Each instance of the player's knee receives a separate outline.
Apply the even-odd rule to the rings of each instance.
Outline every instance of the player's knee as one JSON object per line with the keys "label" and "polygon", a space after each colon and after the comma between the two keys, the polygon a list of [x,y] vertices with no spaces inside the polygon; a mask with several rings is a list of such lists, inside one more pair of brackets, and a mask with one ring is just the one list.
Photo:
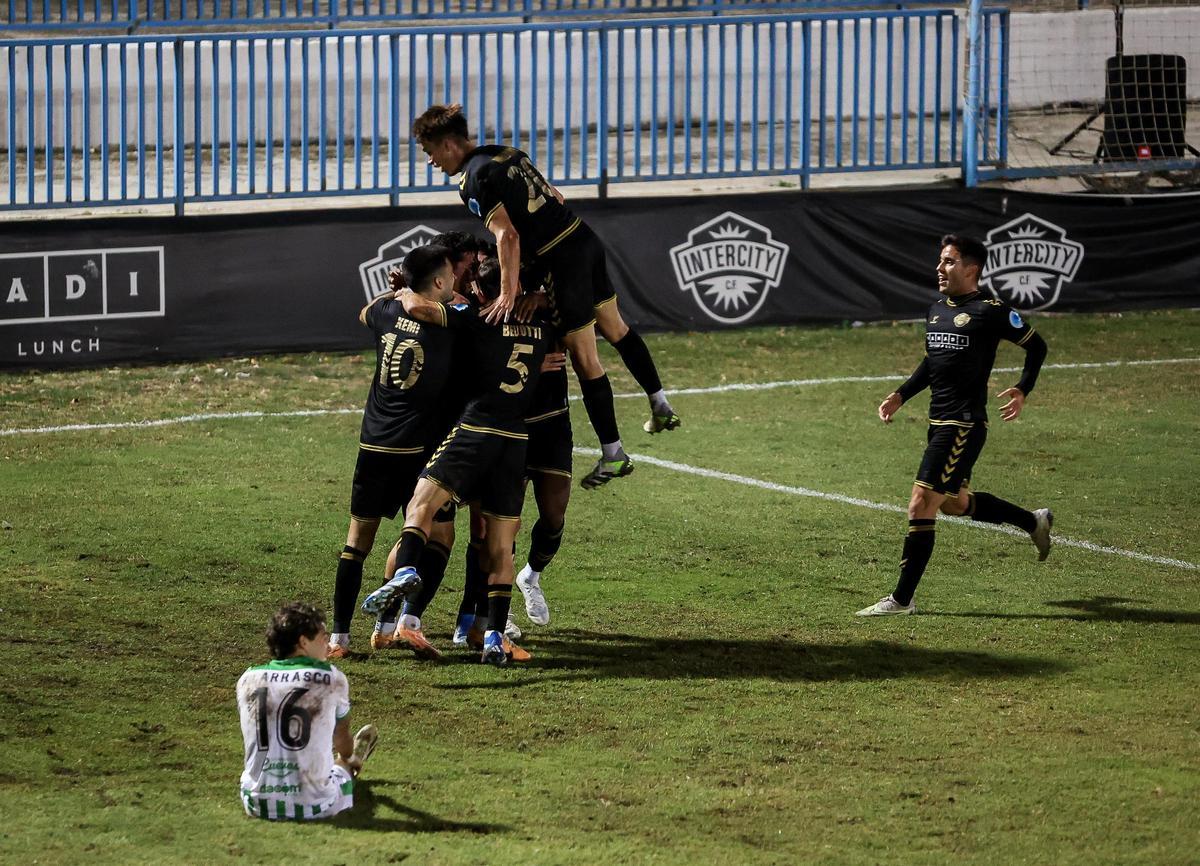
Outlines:
{"label": "player's knee", "polygon": [[914,489],[908,505],[908,519],[912,520],[919,519],[928,519],[936,516],[940,503],[940,495],[931,490],[919,487]]}
{"label": "player's knee", "polygon": [[603,313],[598,314],[597,326],[604,339],[611,344],[617,343],[627,335],[630,329],[617,311],[615,302],[604,309]]}

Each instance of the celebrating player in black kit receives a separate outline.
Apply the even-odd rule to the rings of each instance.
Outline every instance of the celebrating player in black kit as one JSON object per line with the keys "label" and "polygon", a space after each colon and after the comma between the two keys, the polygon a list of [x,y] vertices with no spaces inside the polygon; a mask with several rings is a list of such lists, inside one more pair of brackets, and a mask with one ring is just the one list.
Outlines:
{"label": "celebrating player in black kit", "polygon": [[[420,472],[448,426],[439,410],[444,386],[450,376],[454,335],[448,329],[427,325],[407,315],[400,302],[385,294],[363,309],[359,319],[376,333],[376,367],[363,416],[358,457],[352,486],[350,527],[337,569],[333,604],[334,628],[330,643],[330,659],[343,658],[348,653],[350,625],[362,581],[363,562],[371,550],[382,517],[394,518],[410,499]],[[451,298],[454,278],[447,248],[427,245],[411,252],[404,262],[412,288],[438,307]],[[390,638],[377,629],[371,644],[376,648]],[[449,544],[442,540],[430,547],[430,557],[443,548],[448,556]],[[417,588],[415,580],[397,591],[404,594]],[[453,534],[452,524],[438,529]]]}
{"label": "celebrating player in black kit", "polygon": [[668,402],[651,355],[642,338],[621,319],[614,290],[608,278],[604,247],[589,227],[564,206],[561,194],[543,178],[522,150],[498,145],[474,146],[470,139],[467,121],[459,105],[433,105],[414,122],[413,132],[431,163],[449,175],[460,174],[460,193],[465,204],[496,237],[501,273],[501,295],[485,314],[490,323],[508,319],[520,290],[520,270],[523,265],[538,276],[526,282],[545,283],[554,311],[554,326],[569,351],[591,425],[600,439],[602,454],[595,467],[581,480],[584,488],[594,488],[632,472],[632,464],[622,446],[615,415],[611,385],[598,356],[595,333],[596,326],[617,351],[650,400],[652,417],[643,427],[651,434],[679,427],[680,419]]}
{"label": "celebrating player in black kit", "polygon": [[999,340],[1010,340],[1026,350],[1022,375],[1016,386],[1005,389],[997,396],[1009,398],[1000,411],[1005,422],[1018,419],[1048,351],[1044,340],[1013,309],[980,293],[977,282],[988,257],[985,245],[975,238],[957,235],[944,236],[937,270],[940,299],[930,307],[926,319],[926,355],[911,377],[879,405],[878,416],[888,424],[901,405],[928,386],[931,390],[927,446],[908,505],[909,526],[901,559],[899,580],[892,594],[857,612],[860,617],[915,613],[912,598],[934,548],[936,513],[970,516],[973,520],[990,523],[1009,523],[1029,533],[1042,561],[1050,552],[1053,516],[1048,508],[1031,512],[985,492],[973,493],[967,488],[971,472],[987,437],[987,388]]}
{"label": "celebrating player in black kit", "polygon": [[400,593],[406,592],[424,551],[435,514],[448,503],[479,502],[486,526],[486,567],[488,574],[488,628],[484,637],[482,661],[499,665],[530,656],[503,636],[509,612],[514,574],[512,553],[523,504],[527,436],[525,420],[548,345],[549,327],[540,321],[487,323],[474,309],[463,305],[447,308],[407,291],[399,297],[409,314],[424,321],[443,321],[450,330],[460,331],[460,347],[469,354],[474,386],[462,415],[427,463],[406,510],[405,527],[396,556],[397,572],[393,578],[365,599],[363,610],[373,613],[383,609]]}

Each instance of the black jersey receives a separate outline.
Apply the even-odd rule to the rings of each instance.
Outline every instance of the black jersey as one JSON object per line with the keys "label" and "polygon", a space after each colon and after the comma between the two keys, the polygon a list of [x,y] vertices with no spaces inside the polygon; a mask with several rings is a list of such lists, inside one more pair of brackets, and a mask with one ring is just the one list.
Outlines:
{"label": "black jersey", "polygon": [[376,336],[376,369],[364,411],[359,446],[367,450],[395,453],[417,453],[438,443],[445,430],[438,410],[445,384],[449,380],[453,358],[454,334],[446,328],[427,325],[408,317],[399,301],[389,299],[376,302],[368,308],[365,320]]}
{"label": "black jersey", "polygon": [[998,301],[975,293],[957,300],[943,297],[931,306],[926,317],[926,358],[931,396],[929,415],[931,421],[950,420],[968,422],[987,421],[988,384],[999,341],[1003,339],[1024,347],[1036,332],[1015,310]]}
{"label": "black jersey", "polygon": [[486,145],[475,149],[466,156],[460,180],[460,195],[470,211],[482,219],[486,228],[497,209],[503,205],[520,238],[522,261],[527,263],[548,252],[581,224],[571,210],[560,203],[549,185],[523,152],[515,148],[496,145]]}
{"label": "black jersey", "polygon": [[466,354],[471,378],[467,390],[469,397],[459,422],[464,429],[525,438],[525,419],[537,388],[540,372],[551,334],[550,326],[537,319],[530,323],[506,322],[491,326],[478,313],[478,308],[461,305],[449,309],[448,323],[459,335],[459,351]]}
{"label": "black jersey", "polygon": [[565,368],[542,373],[539,378],[525,419],[527,423],[534,423],[569,413],[567,374]]}

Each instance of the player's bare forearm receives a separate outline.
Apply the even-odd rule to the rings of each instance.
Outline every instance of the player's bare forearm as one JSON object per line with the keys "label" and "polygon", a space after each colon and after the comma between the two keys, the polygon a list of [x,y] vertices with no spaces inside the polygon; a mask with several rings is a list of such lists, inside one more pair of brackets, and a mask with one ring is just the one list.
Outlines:
{"label": "player's bare forearm", "polygon": [[497,243],[497,256],[500,266],[500,295],[485,311],[486,322],[494,323],[505,320],[513,309],[520,290],[520,238],[502,208],[494,217],[489,227],[495,235]]}
{"label": "player's bare forearm", "polygon": [[333,747],[344,760],[348,760],[351,756],[353,752],[353,738],[351,734],[348,717],[344,717],[337,721],[333,734]]}
{"label": "player's bare forearm", "polygon": [[402,289],[396,296],[409,316],[417,320],[428,324],[439,325],[444,325],[443,311],[441,304],[430,300],[408,289]]}

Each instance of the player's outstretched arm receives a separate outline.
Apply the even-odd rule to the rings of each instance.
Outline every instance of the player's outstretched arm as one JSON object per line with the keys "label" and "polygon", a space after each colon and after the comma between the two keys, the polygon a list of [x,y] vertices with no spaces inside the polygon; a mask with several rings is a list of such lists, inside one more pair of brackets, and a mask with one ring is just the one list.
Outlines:
{"label": "player's outstretched arm", "polygon": [[506,320],[513,309],[520,290],[519,278],[521,253],[519,236],[508,215],[504,206],[500,205],[491,216],[487,227],[496,237],[497,255],[500,265],[501,279],[500,296],[482,312],[486,320],[490,325]]}

